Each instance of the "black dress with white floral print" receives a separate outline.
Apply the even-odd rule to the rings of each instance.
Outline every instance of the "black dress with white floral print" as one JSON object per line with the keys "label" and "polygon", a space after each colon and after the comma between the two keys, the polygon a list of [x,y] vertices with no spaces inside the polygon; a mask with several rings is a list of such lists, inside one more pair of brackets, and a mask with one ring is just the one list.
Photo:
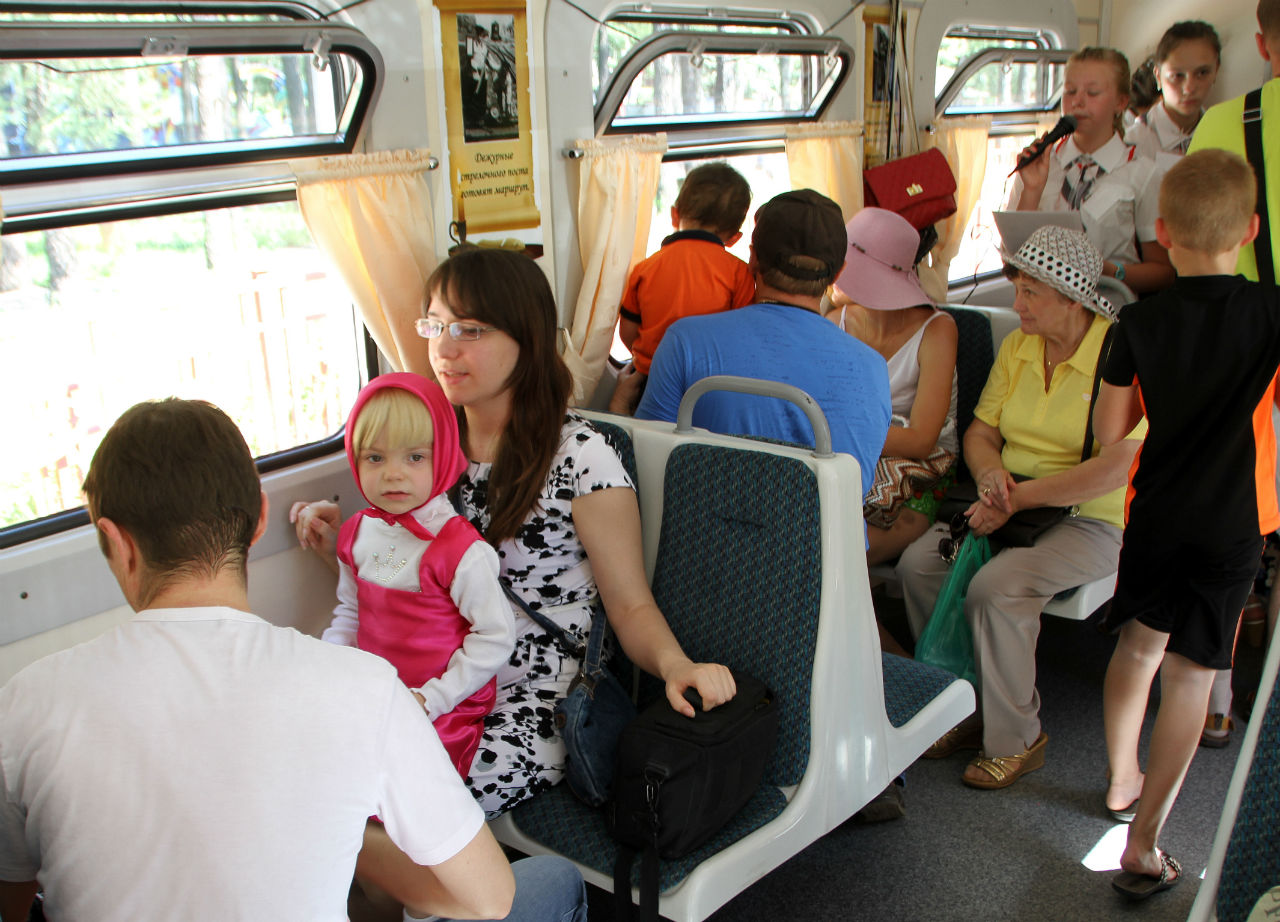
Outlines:
{"label": "black dress with white floral print", "polygon": [[[571,509],[573,498],[609,487],[635,488],[611,439],[577,414],[567,413],[562,431],[562,441],[553,460],[541,497],[515,537],[498,545],[502,576],[525,602],[569,631],[586,631],[590,622],[590,601],[598,594],[591,568],[574,526]],[[562,652],[545,632],[513,605],[517,637],[513,654],[497,675],[497,701],[489,717],[467,783],[490,818],[560,781],[563,775],[564,747],[552,711],[578,670],[579,660]],[[460,481],[462,510],[482,532],[489,522],[487,495],[490,464],[472,462]]]}

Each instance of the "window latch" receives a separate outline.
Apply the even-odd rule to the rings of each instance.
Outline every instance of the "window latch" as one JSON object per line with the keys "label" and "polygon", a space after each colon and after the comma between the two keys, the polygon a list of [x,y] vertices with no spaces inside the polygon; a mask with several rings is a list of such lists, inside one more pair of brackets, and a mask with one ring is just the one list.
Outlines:
{"label": "window latch", "polygon": [[312,64],[316,71],[323,72],[328,68],[328,57],[331,47],[331,41],[325,33],[319,33],[307,36],[304,42],[304,50],[313,53]]}
{"label": "window latch", "polygon": [[700,68],[704,61],[704,55],[707,44],[705,40],[700,39],[691,43],[687,49],[690,56],[690,64],[695,68]]}
{"label": "window latch", "polygon": [[140,51],[141,57],[185,57],[188,53],[188,44],[175,36],[158,36],[144,38]]}

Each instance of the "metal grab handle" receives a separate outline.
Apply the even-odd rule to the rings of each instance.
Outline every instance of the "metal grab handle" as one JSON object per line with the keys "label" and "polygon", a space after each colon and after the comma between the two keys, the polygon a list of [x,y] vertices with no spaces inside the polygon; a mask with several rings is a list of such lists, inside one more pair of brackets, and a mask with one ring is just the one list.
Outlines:
{"label": "metal grab handle", "polygon": [[795,386],[778,382],[733,375],[717,375],[701,379],[693,384],[685,393],[679,405],[676,423],[676,434],[686,434],[692,431],[692,417],[695,404],[700,397],[710,391],[721,390],[776,398],[786,400],[798,406],[805,414],[813,429],[815,441],[814,457],[825,458],[833,456],[830,428],[824,414],[816,401],[808,394]]}

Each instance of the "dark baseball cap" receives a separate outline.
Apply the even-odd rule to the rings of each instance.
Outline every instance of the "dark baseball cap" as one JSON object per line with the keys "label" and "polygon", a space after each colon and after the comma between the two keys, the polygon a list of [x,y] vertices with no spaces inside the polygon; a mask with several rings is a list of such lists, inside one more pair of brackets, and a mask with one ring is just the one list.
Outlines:
{"label": "dark baseball cap", "polygon": [[[810,188],[780,193],[760,207],[756,212],[752,243],[757,263],[763,269],[773,268],[795,279],[815,281],[834,278],[844,263],[848,241],[843,217],[839,206],[832,200]],[[795,265],[794,257],[808,257],[823,262],[825,269]]]}

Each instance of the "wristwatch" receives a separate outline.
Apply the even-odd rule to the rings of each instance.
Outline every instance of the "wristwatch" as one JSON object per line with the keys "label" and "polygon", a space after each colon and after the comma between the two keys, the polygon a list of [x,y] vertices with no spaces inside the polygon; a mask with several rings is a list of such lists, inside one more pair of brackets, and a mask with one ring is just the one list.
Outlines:
{"label": "wristwatch", "polygon": [[1124,281],[1126,273],[1126,265],[1118,262],[1117,261],[1114,277],[1117,281]]}

